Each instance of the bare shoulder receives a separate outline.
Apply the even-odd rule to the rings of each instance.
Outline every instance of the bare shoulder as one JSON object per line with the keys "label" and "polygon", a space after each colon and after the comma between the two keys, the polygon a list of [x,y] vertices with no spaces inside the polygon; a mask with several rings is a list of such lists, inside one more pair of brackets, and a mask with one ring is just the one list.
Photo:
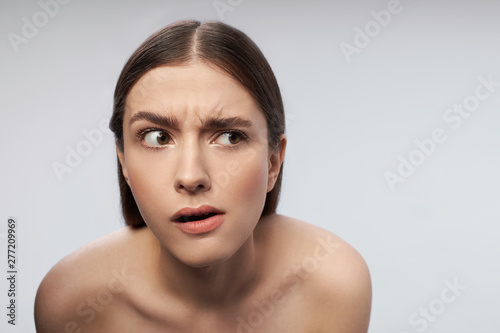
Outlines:
{"label": "bare shoulder", "polygon": [[[324,229],[299,220],[281,215],[273,215],[265,223],[264,228],[266,233],[272,235],[274,239],[273,243],[278,244],[283,250],[282,254],[288,266],[295,267],[294,271],[300,283],[300,290],[311,302],[312,311],[311,316],[316,324],[316,332],[352,332],[367,333],[371,308],[371,298],[372,294],[369,270],[363,258],[353,247],[336,235]],[[281,268],[287,270],[286,266]]]}
{"label": "bare shoulder", "polygon": [[97,314],[104,309],[103,305],[107,305],[118,297],[123,296],[126,285],[132,280],[133,274],[130,270],[132,266],[128,264],[135,260],[134,253],[130,249],[139,243],[141,231],[126,227],[102,237],[86,245],[59,261],[47,274],[39,286],[35,302],[35,320],[37,332],[80,332],[86,326],[98,321]]}

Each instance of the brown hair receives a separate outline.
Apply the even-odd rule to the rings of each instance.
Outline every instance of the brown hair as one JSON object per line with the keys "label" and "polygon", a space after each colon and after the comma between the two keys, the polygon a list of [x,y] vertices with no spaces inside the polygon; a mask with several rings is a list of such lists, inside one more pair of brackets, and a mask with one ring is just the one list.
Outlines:
{"label": "brown hair", "polygon": [[[239,82],[249,91],[265,115],[268,131],[268,141],[271,149],[279,149],[280,136],[285,131],[284,108],[278,84],[270,66],[257,45],[244,33],[230,26],[220,22],[207,22],[203,23],[193,20],[186,20],[177,22],[167,26],[150,36],[132,55],[123,68],[115,88],[113,113],[110,122],[110,128],[114,133],[119,149],[124,153],[123,134],[123,121],[127,96],[134,85],[145,73],[156,67],[167,65],[178,65],[197,59],[210,63],[222,69]],[[140,227],[145,225],[129,186],[125,180],[119,160],[118,163],[118,173],[122,210],[127,226]],[[267,195],[262,215],[275,213],[281,188],[282,172],[282,167],[274,187]]]}

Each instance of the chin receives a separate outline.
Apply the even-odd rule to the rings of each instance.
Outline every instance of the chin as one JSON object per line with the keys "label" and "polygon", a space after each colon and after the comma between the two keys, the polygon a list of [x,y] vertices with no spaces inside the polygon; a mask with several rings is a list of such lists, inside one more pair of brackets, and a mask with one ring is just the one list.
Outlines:
{"label": "chin", "polygon": [[170,249],[166,246],[165,249],[180,262],[189,267],[196,268],[202,268],[221,264],[231,259],[242,245],[243,244],[225,244],[225,246],[221,246],[221,241],[216,239],[207,239],[203,240],[198,240],[196,244],[191,243],[188,249],[182,248]]}
{"label": "chin", "polygon": [[234,252],[229,254],[225,253],[221,253],[221,251],[216,251],[219,253],[209,253],[205,250],[200,253],[192,253],[184,254],[179,257],[178,255],[177,260],[178,260],[187,266],[193,268],[206,268],[218,265],[223,263],[230,259],[234,254]]}

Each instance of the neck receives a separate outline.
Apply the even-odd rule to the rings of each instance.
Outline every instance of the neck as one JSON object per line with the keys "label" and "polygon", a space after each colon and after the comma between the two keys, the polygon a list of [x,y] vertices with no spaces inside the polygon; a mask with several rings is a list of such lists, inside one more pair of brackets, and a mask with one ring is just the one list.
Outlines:
{"label": "neck", "polygon": [[236,303],[252,290],[258,281],[260,273],[257,264],[259,262],[253,233],[249,238],[233,256],[224,262],[204,267],[191,267],[186,265],[175,258],[167,251],[162,248],[160,258],[161,276],[164,281],[162,282],[168,289],[169,294],[173,294],[181,300],[185,300],[199,304],[209,305],[210,307],[219,306],[224,306]]}

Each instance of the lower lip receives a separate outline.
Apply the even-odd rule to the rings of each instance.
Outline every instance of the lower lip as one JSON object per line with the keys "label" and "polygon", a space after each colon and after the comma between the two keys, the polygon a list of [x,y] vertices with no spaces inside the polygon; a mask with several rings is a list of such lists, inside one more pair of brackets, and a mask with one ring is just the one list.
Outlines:
{"label": "lower lip", "polygon": [[222,224],[224,220],[225,214],[218,214],[213,216],[206,219],[197,221],[181,223],[182,222],[173,222],[179,229],[185,233],[190,234],[202,234],[210,232],[218,228]]}

